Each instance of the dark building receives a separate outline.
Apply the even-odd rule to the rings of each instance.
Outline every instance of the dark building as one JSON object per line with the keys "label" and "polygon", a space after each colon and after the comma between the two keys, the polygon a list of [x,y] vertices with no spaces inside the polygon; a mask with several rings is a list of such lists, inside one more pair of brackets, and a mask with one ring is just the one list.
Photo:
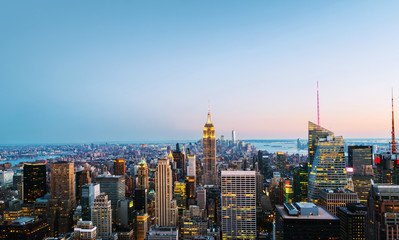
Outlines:
{"label": "dark building", "polygon": [[368,201],[368,205],[367,228],[366,239],[373,240],[393,239],[397,239],[399,235],[399,185],[385,184],[374,184],[372,181]]}
{"label": "dark building", "polygon": [[24,217],[11,221],[6,221],[0,224],[0,239],[11,240],[41,240],[45,238],[50,236],[50,228],[45,219],[42,219],[30,217]]}
{"label": "dark building", "polygon": [[399,154],[383,153],[385,154],[375,154],[375,159],[374,159],[376,167],[375,176],[375,183],[382,183],[399,184]]}
{"label": "dark building", "polygon": [[305,164],[300,164],[300,166],[294,170],[293,183],[294,201],[297,202],[305,202],[307,201],[308,187],[308,177],[309,175],[308,170],[308,166],[305,162]]}
{"label": "dark building", "polygon": [[77,203],[80,203],[81,198],[82,194],[82,186],[83,186],[92,182],[91,175],[91,171],[87,169],[82,169],[84,170],[78,171],[75,173],[76,195],[76,199]]}
{"label": "dark building", "polygon": [[348,203],[345,207],[339,207],[337,212],[337,216],[340,220],[340,230],[341,240],[345,240],[360,239],[360,240],[365,239],[365,229],[367,213],[367,207],[364,205],[352,203]]}
{"label": "dark building", "polygon": [[114,175],[120,175],[125,176],[125,169],[126,171],[125,163],[125,159],[115,159],[114,162]]}
{"label": "dark building", "polygon": [[147,189],[136,189],[134,193],[134,206],[135,210],[139,212],[142,211],[143,213],[147,213],[148,212],[147,201]]}
{"label": "dark building", "polygon": [[358,146],[354,145],[356,146],[348,146],[348,167],[353,168],[353,174],[356,175],[363,175],[364,171],[362,170],[365,169],[367,165],[368,166],[372,165],[373,155],[373,147],[371,146]]}
{"label": "dark building", "polygon": [[196,184],[195,177],[189,176],[187,176],[185,181],[186,185],[186,190],[187,206],[194,205],[196,204]]}
{"label": "dark building", "polygon": [[176,151],[173,151],[172,155],[173,155],[174,162],[176,163],[176,169],[180,170],[180,173],[178,178],[181,179],[185,176],[185,171],[186,166],[185,161],[185,155],[180,151],[180,147],[178,142],[176,145]]}
{"label": "dark building", "polygon": [[46,165],[42,163],[24,163],[23,186],[23,191],[24,193],[23,198],[25,203],[35,203],[36,199],[42,197],[46,194],[47,190],[46,179]]}
{"label": "dark building", "polygon": [[220,203],[220,194],[221,196],[220,188],[214,185],[207,185],[205,186],[206,192],[206,198],[207,214],[210,223],[220,223],[221,219],[220,212],[221,212],[219,208],[221,206]]}
{"label": "dark building", "polygon": [[314,240],[336,240],[340,239],[339,228],[340,226],[339,219],[323,208],[308,202],[309,203],[297,203],[293,204],[287,203],[283,205],[276,205],[276,239],[281,240],[295,240],[299,239]]}

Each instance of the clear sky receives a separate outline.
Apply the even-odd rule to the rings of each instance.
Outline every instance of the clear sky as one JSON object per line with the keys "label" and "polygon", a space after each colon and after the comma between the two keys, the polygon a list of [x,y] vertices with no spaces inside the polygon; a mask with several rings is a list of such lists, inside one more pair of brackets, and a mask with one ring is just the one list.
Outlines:
{"label": "clear sky", "polygon": [[0,1],[0,144],[111,141],[126,141],[200,139],[207,114],[208,100],[211,104],[212,119],[218,136],[223,134],[230,140],[232,128],[236,130],[238,139],[307,138],[307,121],[317,121],[316,108],[316,81],[319,81],[321,125],[346,138],[369,137],[390,137],[391,119],[391,87],[395,89],[396,113],[399,120],[399,1],[205,1],[70,1]]}

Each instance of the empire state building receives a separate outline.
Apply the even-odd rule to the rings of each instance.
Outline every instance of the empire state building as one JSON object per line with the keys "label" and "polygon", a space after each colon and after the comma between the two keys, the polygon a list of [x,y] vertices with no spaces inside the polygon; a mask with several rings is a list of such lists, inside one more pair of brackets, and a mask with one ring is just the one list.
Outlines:
{"label": "empire state building", "polygon": [[215,130],[213,125],[211,122],[210,112],[208,112],[207,122],[204,127],[203,134],[203,185],[218,185],[218,176],[216,168],[216,145]]}

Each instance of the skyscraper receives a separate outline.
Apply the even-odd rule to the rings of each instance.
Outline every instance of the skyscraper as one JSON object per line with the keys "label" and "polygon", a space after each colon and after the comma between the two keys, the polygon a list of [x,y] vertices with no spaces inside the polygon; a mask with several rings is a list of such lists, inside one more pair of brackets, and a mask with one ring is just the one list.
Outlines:
{"label": "skyscraper", "polygon": [[138,180],[138,189],[147,189],[148,191],[149,185],[149,181],[148,183],[149,176],[148,167],[146,162],[143,158],[142,160],[139,164],[138,172],[137,176]]}
{"label": "skyscraper", "polygon": [[308,178],[309,174],[308,170],[308,166],[305,162],[305,164],[300,164],[294,171],[293,181],[294,201],[297,202],[305,202],[307,201],[308,189]]}
{"label": "skyscraper", "polygon": [[188,157],[188,163],[187,172],[187,176],[196,178],[196,156],[193,154],[189,154]]}
{"label": "skyscraper", "polygon": [[51,198],[49,199],[48,222],[51,228],[52,236],[57,236],[64,233],[70,232],[72,229],[72,221],[73,211],[75,207],[75,183],[74,164],[67,162],[57,162],[51,164],[51,176],[50,180],[51,186]]}
{"label": "skyscraper", "polygon": [[[309,145],[309,154],[314,151],[313,160],[310,164],[311,165],[310,169],[308,189],[308,196],[309,200],[317,202],[320,189],[331,188],[345,188],[347,185],[347,179],[345,158],[344,151],[344,142],[342,137],[334,137],[333,133],[309,122],[309,137],[316,141],[309,141],[312,145],[313,151]],[[316,131],[316,135],[311,134],[312,128],[321,130],[323,131]]]}
{"label": "skyscraper", "polygon": [[93,224],[93,225],[97,227],[97,236],[105,240],[109,240],[112,233],[112,215],[111,200],[108,200],[108,196],[104,194],[101,194],[96,197],[91,210],[91,217]]}
{"label": "skyscraper", "polygon": [[399,185],[383,184],[374,184],[372,181],[367,203],[368,210],[366,239],[372,240],[393,239],[397,239],[399,235],[399,215],[398,211],[399,207]]}
{"label": "skyscraper", "polygon": [[82,186],[87,184],[91,183],[91,171],[87,169],[82,169],[84,170],[78,171],[75,173],[76,189],[76,197],[77,203],[80,203],[81,199],[82,191]]}
{"label": "skyscraper", "polygon": [[236,135],[235,130],[232,130],[232,145],[235,146],[236,142]]}
{"label": "skyscraper", "polygon": [[221,197],[222,219],[222,227],[223,239],[255,239],[256,235],[256,171],[221,171],[221,182],[222,188]]}
{"label": "skyscraper", "polygon": [[178,142],[176,145],[176,150],[172,152],[174,161],[176,164],[176,168],[178,171],[179,179],[183,179],[185,175],[186,167],[185,161],[185,157],[184,153],[180,151],[180,146]]}
{"label": "skyscraper", "polygon": [[339,207],[337,212],[337,216],[340,220],[340,228],[341,240],[365,239],[365,235],[366,229],[365,230],[366,223],[367,211],[367,207],[364,205],[354,203],[350,203],[343,207]]}
{"label": "skyscraper", "polygon": [[172,172],[169,160],[170,159],[162,158],[158,160],[157,168],[155,174],[155,190],[156,194],[155,205],[155,213],[156,221],[157,225],[162,226],[175,226],[177,220],[172,212],[176,206],[173,206],[172,201],[173,194],[172,187]]}
{"label": "skyscraper", "polygon": [[356,175],[365,175],[364,173],[364,169],[368,166],[372,165],[373,155],[373,147],[371,146],[348,146],[348,167],[352,167],[353,169],[353,174]]}
{"label": "skyscraper", "polygon": [[106,194],[108,199],[111,201],[112,211],[113,209],[112,214],[113,214],[112,218],[114,222],[118,222],[119,220],[117,214],[117,205],[118,201],[126,199],[125,198],[125,180],[124,175],[100,175],[95,179],[97,184],[98,182],[100,185],[100,192]]}
{"label": "skyscraper", "polygon": [[46,194],[47,190],[46,179],[46,165],[43,163],[25,163],[23,169],[24,167],[23,182],[23,193],[24,191],[23,198],[25,203],[35,203],[36,199],[42,197]]}
{"label": "skyscraper", "polygon": [[125,159],[115,159],[114,162],[114,175],[120,175],[125,176],[125,169],[126,171],[125,163]]}
{"label": "skyscraper", "polygon": [[86,221],[92,220],[91,219],[91,207],[95,199],[100,193],[100,184],[95,183],[92,183],[82,186],[82,195],[81,199],[82,213],[82,219]]}
{"label": "skyscraper", "polygon": [[323,139],[328,138],[326,137],[334,134],[330,131],[321,127],[321,126],[315,124],[309,121],[308,124],[308,146],[309,166],[309,171],[311,170],[314,159],[315,154],[319,140],[319,139]]}
{"label": "skyscraper", "polygon": [[216,145],[215,130],[213,124],[211,123],[211,119],[210,112],[208,112],[207,122],[204,127],[203,134],[203,162],[204,160],[203,169],[203,185],[218,185],[218,176],[216,168]]}

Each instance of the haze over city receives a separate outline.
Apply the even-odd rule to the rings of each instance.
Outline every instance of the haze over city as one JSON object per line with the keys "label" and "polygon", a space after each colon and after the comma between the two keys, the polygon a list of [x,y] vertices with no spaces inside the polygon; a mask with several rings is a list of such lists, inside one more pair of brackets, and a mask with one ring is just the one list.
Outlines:
{"label": "haze over city", "polygon": [[346,138],[389,138],[391,129],[391,89],[394,88],[395,111],[399,113],[399,55],[398,10],[399,2],[395,1],[327,1],[285,2],[257,1],[252,2],[236,1],[168,1],[150,2],[138,1],[113,3],[105,1],[40,1],[28,2],[5,1],[0,3],[0,96],[2,116],[0,120],[0,144],[68,143],[77,142],[135,141],[201,139],[209,101],[217,137],[224,135],[229,139],[232,129],[236,130],[238,139],[260,139],[307,138],[307,121],[317,121],[316,108],[316,82],[319,81],[321,125]]}

